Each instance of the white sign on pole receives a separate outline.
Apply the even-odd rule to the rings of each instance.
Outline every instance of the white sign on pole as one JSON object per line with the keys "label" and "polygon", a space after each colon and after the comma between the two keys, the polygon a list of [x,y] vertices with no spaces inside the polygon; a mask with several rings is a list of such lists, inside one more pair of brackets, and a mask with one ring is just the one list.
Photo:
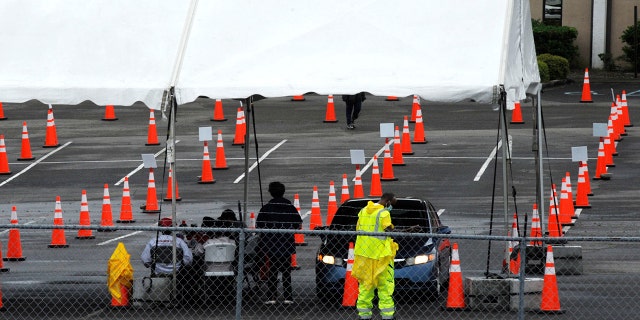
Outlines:
{"label": "white sign on pole", "polygon": [[394,130],[394,123],[380,123],[380,137],[384,138],[388,138],[389,137],[393,138],[395,133]]}
{"label": "white sign on pole", "polygon": [[575,162],[587,162],[588,158],[587,151],[587,146],[581,146],[577,147],[572,147],[572,161]]}
{"label": "white sign on pole", "polygon": [[211,141],[212,139],[212,127],[208,126],[210,127],[199,127],[199,141]]}
{"label": "white sign on pole", "polygon": [[604,137],[608,136],[608,124],[606,123],[593,123],[593,136],[598,137]]}
{"label": "white sign on pole", "polygon": [[145,168],[157,168],[157,166],[155,156],[154,154],[141,154],[143,162]]}
{"label": "white sign on pole", "polygon": [[355,165],[361,164],[365,164],[365,157],[364,150],[352,150],[354,149],[350,150],[351,162],[351,164],[357,164]]}

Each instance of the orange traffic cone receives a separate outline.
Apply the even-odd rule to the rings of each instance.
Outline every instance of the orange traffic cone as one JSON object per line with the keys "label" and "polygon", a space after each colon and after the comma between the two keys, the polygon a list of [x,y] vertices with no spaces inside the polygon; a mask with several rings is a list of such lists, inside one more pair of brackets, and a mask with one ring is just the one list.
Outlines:
{"label": "orange traffic cone", "polygon": [[[513,250],[519,246],[519,241],[509,241],[508,250],[509,255],[509,259],[508,270],[510,275],[515,275],[519,274],[520,270],[520,256],[519,249],[516,255],[514,256]],[[519,237],[518,227],[517,220],[517,214],[514,213],[513,217],[512,228],[511,233],[510,231],[510,236],[515,237]]]}
{"label": "orange traffic cone", "polygon": [[570,201],[568,192],[567,185],[566,177],[562,177],[561,194],[559,205],[559,216],[560,222],[563,226],[572,225],[571,219],[573,215],[573,205]]}
{"label": "orange traffic cone", "polygon": [[247,226],[251,229],[255,229],[256,227],[256,220],[255,213],[251,211],[249,221],[249,226]]}
{"label": "orange traffic cone", "polygon": [[105,121],[113,121],[118,120],[118,119],[115,114],[115,110],[113,105],[106,105],[105,110],[105,114],[103,118],[100,120]]}
{"label": "orange traffic cone", "polygon": [[27,128],[27,125],[26,120],[23,124],[22,137],[22,141],[21,156],[17,160],[21,161],[25,161],[34,160],[35,158],[32,154],[31,150],[30,141]]}
{"label": "orange traffic cone", "polygon": [[380,177],[379,168],[377,157],[377,155],[374,155],[373,157],[372,174],[369,197],[378,197],[383,195],[382,190]]}
{"label": "orange traffic cone", "polygon": [[393,171],[391,155],[390,154],[389,144],[389,140],[390,139],[386,138],[384,150],[384,154],[383,165],[381,181],[393,181],[398,180],[394,175]]}
{"label": "orange traffic cone", "polygon": [[141,206],[142,212],[147,213],[159,213],[160,211],[158,203],[154,177],[153,168],[149,168],[149,177],[148,184],[146,201],[145,205]]}
{"label": "orange traffic cone", "polygon": [[609,136],[604,137],[604,146],[605,156],[604,160],[607,167],[615,167],[615,164],[613,158],[614,154],[616,154],[615,149],[615,142],[613,141],[611,129],[608,130],[610,131],[608,135]]}
{"label": "orange traffic cone", "polygon": [[[304,234],[300,233],[295,233],[297,234],[294,234],[295,245],[298,246],[306,246],[307,244],[305,241]],[[300,216],[301,214],[299,196],[296,192],[296,194],[294,194],[294,200],[293,204],[297,211]],[[301,231],[303,229],[302,224],[300,227]]]}
{"label": "orange traffic cone", "polygon": [[396,96],[387,96],[385,100],[388,101],[399,101],[400,99]]}
{"label": "orange traffic cone", "polygon": [[615,140],[618,141],[622,140],[622,136],[628,135],[625,128],[624,123],[623,115],[622,106],[621,100],[619,95],[616,95],[616,103],[612,103],[612,109],[611,114],[615,135]]}
{"label": "orange traffic cone", "polygon": [[[87,199],[86,190],[82,190],[81,203],[81,207],[79,221],[79,225],[84,226],[90,226],[91,224],[90,216]],[[77,233],[76,239],[95,239],[91,229],[79,229]]]}
{"label": "orange traffic cone", "polygon": [[549,237],[562,237],[563,235],[562,224],[561,226],[560,219],[558,209],[558,202],[556,190],[556,185],[552,184],[550,199],[549,217],[547,227]]}
{"label": "orange traffic cone", "polygon": [[452,310],[459,309],[463,309],[466,307],[464,293],[464,287],[461,268],[458,249],[458,244],[454,242],[451,254],[451,261],[449,271],[450,276],[449,281],[447,300],[446,305],[446,309]]}
{"label": "orange traffic cone", "polygon": [[3,109],[3,105],[1,101],[0,103],[0,120],[5,120],[9,119],[5,116]]}
{"label": "orange traffic cone", "polygon": [[420,109],[417,112],[417,118],[415,123],[414,132],[414,138],[412,142],[414,144],[423,144],[427,143],[425,136],[424,126],[423,122],[422,113]]}
{"label": "orange traffic cone", "polygon": [[[50,248],[66,248],[70,246],[66,243],[65,230],[63,229],[56,229],[58,228],[52,230],[52,238],[51,243],[47,246]],[[56,198],[53,224],[59,226],[64,225],[62,214],[62,212],[60,196],[57,196]]]}
{"label": "orange traffic cone", "polygon": [[580,161],[579,173],[578,175],[576,196],[575,207],[582,208],[589,208],[591,207],[589,203],[588,194],[588,172],[586,168],[586,162]]}
{"label": "orange traffic cone", "polygon": [[216,182],[216,181],[213,177],[208,148],[208,142],[204,141],[203,161],[202,164],[201,176],[198,177],[199,181],[197,182],[200,184],[211,184]]}
{"label": "orange traffic cone", "polygon": [[412,109],[411,114],[410,122],[415,123],[417,120],[417,111],[421,109],[419,96],[415,95],[413,95]]}
{"label": "orange traffic cone", "polygon": [[593,178],[595,180],[610,180],[611,174],[607,172],[606,159],[606,153],[604,149],[604,137],[600,137],[599,144],[598,154],[596,166],[596,170],[595,174]]}
{"label": "orange traffic cone", "polygon": [[339,121],[336,118],[334,102],[333,95],[329,95],[326,109],[325,120],[322,122],[329,123],[334,123]]}
{"label": "orange traffic cone", "polygon": [[405,164],[403,157],[403,149],[402,145],[398,126],[395,126],[394,137],[393,150],[392,165],[397,166],[404,166]]}
{"label": "orange traffic cone", "polygon": [[355,307],[356,303],[359,292],[358,283],[356,279],[352,276],[352,272],[355,255],[354,252],[354,243],[349,241],[349,246],[345,278],[343,291],[342,306],[345,307]]}
{"label": "orange traffic cone", "polygon": [[1,286],[0,284],[0,312],[5,311],[6,311],[6,309],[3,304],[3,300]]}
{"label": "orange traffic cone", "polygon": [[121,284],[123,283],[119,284],[120,292],[120,298],[118,299],[112,295],[111,306],[114,307],[127,307],[130,305],[129,302],[129,288],[123,284]]}
{"label": "orange traffic cone", "polygon": [[593,102],[591,94],[589,77],[588,68],[585,68],[584,81],[583,83],[582,94],[580,102],[583,103],[589,103]]}
{"label": "orange traffic cone", "polygon": [[297,254],[295,253],[291,255],[291,269],[293,270],[297,270],[301,269],[297,262]]}
{"label": "orange traffic cone", "polygon": [[555,269],[552,246],[548,244],[547,248],[545,272],[544,276],[542,292],[541,297],[541,302],[540,311],[544,312],[561,313],[564,311],[560,308],[560,304]]}
{"label": "orange traffic cone", "polygon": [[246,126],[244,112],[242,107],[237,108],[237,116],[234,139],[232,145],[245,145]]}
{"label": "orange traffic cone", "polygon": [[337,201],[335,191],[334,181],[332,179],[330,182],[329,196],[327,210],[327,216],[326,225],[330,225],[335,214],[337,210]]}
{"label": "orange traffic cone", "polygon": [[1,248],[2,246],[0,242],[0,273],[5,272],[9,272],[10,270],[9,268],[5,268],[3,263],[4,259],[2,256],[2,250]]}
{"label": "orange traffic cone", "polygon": [[214,109],[213,118],[211,118],[211,121],[227,121],[228,119],[224,117],[223,104],[221,99],[216,99],[214,106]]}
{"label": "orange traffic cone", "polygon": [[519,101],[516,101],[514,105],[514,108],[512,112],[512,118],[510,123],[513,124],[524,124],[524,122],[522,116],[521,105]]}
{"label": "orange traffic cone", "polygon": [[[535,202],[533,205],[532,214],[532,218],[531,231],[530,236],[534,238],[541,238],[542,236],[542,231],[540,218],[538,210],[537,205]],[[531,240],[530,245],[536,246],[540,246],[543,244],[541,240]]]}
{"label": "orange traffic cone", "polygon": [[319,202],[317,186],[313,186],[313,193],[311,210],[310,225],[308,229],[313,230],[317,227],[322,226],[322,222],[320,206]]}
{"label": "orange traffic cone", "polygon": [[60,144],[58,143],[57,134],[55,123],[54,119],[52,106],[49,103],[49,108],[48,110],[46,130],[45,141],[43,148],[54,148],[59,146]]}
{"label": "orange traffic cone", "polygon": [[[20,229],[13,228],[9,230],[7,250],[7,255],[2,259],[5,261],[23,261],[27,258],[23,256],[20,235]],[[12,206],[10,223],[13,225],[18,225],[18,221],[16,209],[16,206]]]}
{"label": "orange traffic cone", "polygon": [[341,197],[341,204],[343,203],[350,198],[350,194],[347,177],[347,174],[343,174],[342,177]]}
{"label": "orange traffic cone", "polygon": [[154,111],[153,109],[149,109],[150,111],[149,123],[148,128],[148,137],[147,141],[146,146],[159,145],[159,144],[156,125]]}
{"label": "orange traffic cone", "polygon": [[[100,227],[114,227],[113,220],[112,209],[110,199],[108,184],[104,184],[103,193],[103,201],[101,213],[101,222]],[[99,232],[111,231],[115,231],[115,229],[98,229]]]}
{"label": "orange traffic cone", "polygon": [[[164,198],[162,199],[165,201],[172,201],[173,197],[173,174],[172,169],[169,169],[169,173],[167,183],[166,194]],[[180,201],[182,200],[179,194],[179,191],[177,179],[176,178],[175,186],[176,184],[175,193],[176,201]]]}
{"label": "orange traffic cone", "polygon": [[[621,101],[621,105],[623,117],[623,123],[625,127],[632,127],[633,125],[630,120],[630,118],[628,106],[628,102],[626,96],[626,90],[623,90],[622,93]],[[1,108],[1,102],[0,104],[0,110]]]}
{"label": "orange traffic cone", "polygon": [[588,196],[593,196],[589,177],[588,164],[585,160],[580,162],[579,172],[582,172],[583,175],[585,180],[584,184],[586,187],[587,192],[586,190]]}
{"label": "orange traffic cone", "polygon": [[573,189],[571,181],[570,173],[566,171],[566,187],[569,200],[568,203],[568,207],[570,208],[569,213],[571,214],[570,216],[573,220],[573,218],[577,218],[575,215],[575,202],[573,196]]}
{"label": "orange traffic cone", "polygon": [[222,135],[222,131],[218,129],[217,138],[216,153],[215,160],[215,164],[213,168],[214,169],[219,170],[224,169],[228,169],[225,153]]}
{"label": "orange traffic cone", "polygon": [[408,122],[408,117],[404,115],[403,126],[402,137],[401,141],[402,147],[402,154],[405,155],[413,155],[414,153],[412,150],[411,141],[411,137]]}
{"label": "orange traffic cone", "polygon": [[292,101],[305,101],[305,99],[304,95],[294,95],[291,100]]}
{"label": "orange traffic cone", "polygon": [[361,176],[360,166],[356,164],[356,170],[354,186],[353,198],[364,198],[364,193]]}
{"label": "orange traffic cone", "polygon": [[135,221],[132,216],[132,209],[129,186],[128,177],[129,176],[125,176],[124,180],[122,197],[121,200],[120,218],[116,221],[119,223],[134,223]]}
{"label": "orange traffic cone", "polygon": [[0,134],[0,175],[8,175],[12,173],[12,172],[9,167],[9,165],[4,139],[4,135]]}

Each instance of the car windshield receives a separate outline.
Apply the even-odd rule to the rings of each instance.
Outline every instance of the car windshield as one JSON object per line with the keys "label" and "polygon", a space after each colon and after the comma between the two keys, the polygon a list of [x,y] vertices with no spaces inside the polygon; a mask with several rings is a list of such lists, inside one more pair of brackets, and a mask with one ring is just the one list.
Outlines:
{"label": "car windshield", "polygon": [[[391,219],[396,231],[401,232],[411,227],[417,226],[421,227],[418,231],[427,233],[431,232],[430,223],[427,210],[432,210],[432,206],[429,205],[424,201],[417,199],[399,199],[391,211]],[[368,201],[378,201],[373,199],[357,199],[355,200],[349,200],[339,207],[331,223],[327,229],[332,230],[351,231],[355,231],[359,212],[366,205]],[[355,242],[356,235],[328,235],[325,244],[327,249],[338,256],[342,256],[346,255],[349,242]],[[417,251],[428,240],[423,237],[408,237],[394,237],[400,248],[397,255],[401,257],[406,255],[409,256]]]}
{"label": "car windshield", "polygon": [[[398,199],[391,212],[392,223],[399,232],[413,226],[419,226],[423,228],[423,232],[429,232],[429,222],[427,213],[427,209],[424,202],[416,199]],[[366,205],[369,200],[354,200],[346,202],[340,207],[336,213],[329,228],[332,230],[354,230],[358,219],[358,212]]]}

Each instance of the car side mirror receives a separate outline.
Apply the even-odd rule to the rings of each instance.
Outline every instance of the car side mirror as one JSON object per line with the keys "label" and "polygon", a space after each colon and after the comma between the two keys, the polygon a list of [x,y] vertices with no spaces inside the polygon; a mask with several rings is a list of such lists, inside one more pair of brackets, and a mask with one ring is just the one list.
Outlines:
{"label": "car side mirror", "polygon": [[451,230],[449,226],[440,226],[438,229],[438,233],[445,234],[450,234],[451,232]]}

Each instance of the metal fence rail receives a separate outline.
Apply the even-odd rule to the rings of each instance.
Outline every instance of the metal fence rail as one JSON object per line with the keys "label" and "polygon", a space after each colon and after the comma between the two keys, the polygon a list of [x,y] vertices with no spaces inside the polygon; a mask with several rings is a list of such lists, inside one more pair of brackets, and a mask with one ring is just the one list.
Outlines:
{"label": "metal fence rail", "polygon": [[[4,272],[0,273],[0,289],[3,310],[0,315],[4,319],[185,319],[259,319],[272,318],[295,319],[356,319],[356,308],[343,302],[344,280],[339,291],[318,292],[318,266],[323,264],[318,249],[325,238],[332,236],[352,237],[359,234],[353,231],[305,230],[299,231],[233,228],[229,229],[188,227],[164,228],[128,225],[115,227],[31,225],[0,225],[0,229],[17,230],[21,233],[24,260],[6,257],[16,239],[7,232],[1,234]],[[559,239],[455,234],[441,235],[426,233],[391,233],[395,237],[403,237],[418,241],[433,241],[436,237],[457,245],[463,286],[464,306],[450,304],[451,274],[440,290],[395,291],[396,318],[505,319],[547,319],[558,318],[577,319],[636,319],[638,313],[637,300],[640,292],[639,237],[564,237]],[[192,273],[184,280],[181,294],[171,290],[171,278],[149,278],[150,272],[140,260],[141,242],[131,241],[123,234],[141,233],[151,238],[159,231],[168,229],[190,235],[217,232],[236,233],[238,247],[231,277],[218,277],[213,274]],[[302,234],[305,238],[292,261],[292,279],[294,304],[265,305],[268,296],[262,260],[251,256],[255,237],[265,233]],[[133,287],[124,306],[115,303],[108,287],[107,264],[119,241],[126,245],[133,271]],[[55,229],[71,233],[81,229],[124,235],[98,244],[88,241],[72,241],[69,248],[47,248],[50,233]],[[543,310],[541,298],[550,291],[544,278],[551,278],[545,265],[548,245],[553,249],[558,310]],[[543,246],[523,246],[518,262],[524,273],[510,274],[506,251],[516,242],[528,244],[533,241],[545,241]],[[396,272],[410,263],[396,260]],[[396,278],[396,287],[407,286],[405,280]],[[344,266],[348,257],[336,257],[344,260],[334,264]],[[377,310],[373,319],[381,319]]]}

